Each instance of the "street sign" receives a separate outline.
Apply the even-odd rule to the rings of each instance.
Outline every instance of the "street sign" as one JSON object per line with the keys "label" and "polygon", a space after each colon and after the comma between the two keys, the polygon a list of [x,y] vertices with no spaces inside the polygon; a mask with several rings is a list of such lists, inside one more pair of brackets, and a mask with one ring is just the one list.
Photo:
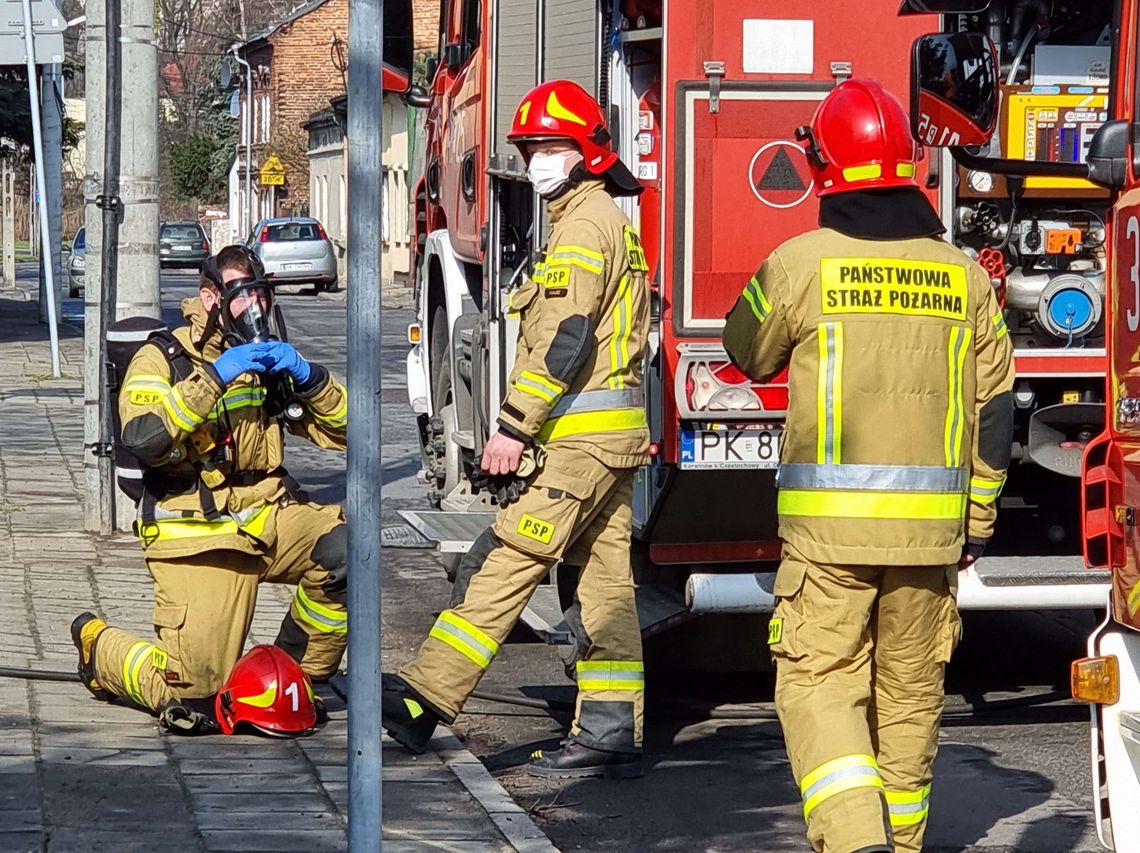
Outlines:
{"label": "street sign", "polygon": [[[61,64],[64,60],[64,42],[62,33],[41,32],[37,31],[33,37],[35,64]],[[0,30],[0,66],[24,65],[26,61],[25,41],[21,34]]]}
{"label": "street sign", "polygon": [[260,184],[264,186],[280,186],[284,184],[285,178],[285,170],[283,165],[279,159],[275,154],[271,154],[266,160],[260,171],[259,178]]}
{"label": "street sign", "polygon": [[[66,19],[55,4],[49,0],[32,0],[31,7],[32,28],[37,38],[48,33],[63,33],[67,25]],[[21,0],[0,0],[0,33],[23,34],[24,24]]]}

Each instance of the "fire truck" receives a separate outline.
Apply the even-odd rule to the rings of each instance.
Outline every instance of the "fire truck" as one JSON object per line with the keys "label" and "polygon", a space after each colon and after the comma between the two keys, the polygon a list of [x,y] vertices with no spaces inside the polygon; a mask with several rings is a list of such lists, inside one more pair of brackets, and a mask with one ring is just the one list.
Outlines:
{"label": "fire truck", "polygon": [[[490,508],[467,482],[496,416],[514,353],[516,330],[506,311],[506,295],[526,277],[546,231],[542,204],[525,179],[525,164],[505,138],[517,105],[529,88],[546,79],[575,79],[604,104],[619,153],[645,187],[639,198],[620,201],[640,232],[652,273],[653,330],[644,372],[653,461],[638,474],[635,496],[635,570],[643,632],[650,635],[702,614],[770,613],[777,560],[776,471],[788,395],[782,376],[765,385],[752,383],[729,363],[719,339],[724,316],[762,261],[780,242],[817,226],[818,209],[804,153],[794,134],[833,86],[852,76],[871,76],[905,99],[911,81],[908,54],[915,39],[951,22],[928,3],[899,12],[898,0],[829,4],[802,0],[608,0],[442,0],[437,54],[428,61],[430,88],[413,100],[426,106],[426,162],[414,195],[417,321],[409,328],[408,392],[423,447],[422,478],[436,508],[404,516],[445,552],[460,555],[491,521]],[[987,268],[1002,298],[1018,361],[1016,459],[1001,499],[997,533],[985,557],[961,577],[959,604],[964,609],[1102,608],[1108,594],[1108,569],[1086,570],[1082,559],[1080,458],[1104,425],[1105,293],[1110,191],[1084,177],[1012,176],[954,159],[940,128],[927,120],[919,180],[941,213],[950,239]],[[1084,11],[1050,16],[1047,3],[1008,2],[960,20],[1002,45],[1003,157],[1021,162],[1064,162],[1080,168],[1112,108],[1109,50]],[[523,619],[549,639],[567,639],[561,616],[573,575],[556,569],[553,583],[539,591]]]}

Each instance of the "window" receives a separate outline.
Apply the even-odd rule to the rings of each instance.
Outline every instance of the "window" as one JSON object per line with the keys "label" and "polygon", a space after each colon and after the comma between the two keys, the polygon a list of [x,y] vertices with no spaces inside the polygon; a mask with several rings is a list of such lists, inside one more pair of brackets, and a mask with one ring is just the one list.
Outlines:
{"label": "window", "polygon": [[481,0],[463,0],[463,12],[461,36],[466,48],[465,52],[467,56],[471,55],[479,44],[481,32]]}
{"label": "window", "polygon": [[340,231],[342,239],[347,237],[348,224],[347,223],[347,200],[346,177],[342,174],[339,179],[339,195]]}
{"label": "window", "polygon": [[204,235],[200,227],[195,224],[177,224],[175,225],[166,225],[161,228],[160,237],[160,241],[179,242],[193,242],[204,241]]}
{"label": "window", "polygon": [[260,111],[261,122],[260,131],[260,142],[268,142],[270,137],[271,113],[269,93],[263,91],[260,95],[261,108]]}
{"label": "window", "polygon": [[85,227],[81,227],[76,233],[73,239],[72,248],[75,249],[85,249]]}
{"label": "window", "polygon": [[313,241],[323,239],[319,232],[318,226],[314,223],[304,223],[290,222],[292,223],[275,224],[267,226],[269,242],[288,241]]}

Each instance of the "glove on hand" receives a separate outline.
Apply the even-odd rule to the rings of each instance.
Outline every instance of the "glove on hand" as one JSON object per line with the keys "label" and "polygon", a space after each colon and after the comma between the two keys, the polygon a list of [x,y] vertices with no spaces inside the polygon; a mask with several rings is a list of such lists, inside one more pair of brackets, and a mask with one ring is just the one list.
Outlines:
{"label": "glove on hand", "polygon": [[240,375],[247,372],[261,373],[268,369],[273,362],[268,351],[269,343],[249,343],[230,348],[224,351],[213,364],[214,369],[224,385],[229,385]]}
{"label": "glove on hand", "polygon": [[540,469],[546,453],[540,448],[527,447],[524,451],[517,471],[503,475],[491,475],[477,465],[470,476],[473,494],[483,490],[488,491],[491,502],[498,507],[505,507],[516,501],[528,490],[530,482]]}
{"label": "glove on hand", "polygon": [[160,726],[166,731],[174,734],[185,735],[212,734],[220,730],[216,722],[211,716],[178,703],[177,700],[172,700],[160,709],[158,718]]}
{"label": "glove on hand", "polygon": [[264,344],[272,361],[269,370],[273,373],[286,372],[294,381],[295,385],[303,385],[309,380],[311,373],[311,368],[309,364],[290,343],[279,341],[272,341]]}

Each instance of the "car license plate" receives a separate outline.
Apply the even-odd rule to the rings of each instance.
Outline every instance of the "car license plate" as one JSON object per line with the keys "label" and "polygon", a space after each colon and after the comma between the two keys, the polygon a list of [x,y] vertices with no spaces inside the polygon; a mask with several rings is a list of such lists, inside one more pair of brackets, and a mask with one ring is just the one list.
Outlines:
{"label": "car license plate", "polygon": [[287,263],[282,265],[282,271],[299,271],[310,270],[312,266],[312,263]]}
{"label": "car license plate", "polygon": [[191,251],[193,247],[188,244],[178,244],[173,247],[174,250],[182,252],[185,251]]}
{"label": "car license plate", "polygon": [[685,469],[754,469],[775,468],[778,463],[783,430],[780,425],[761,425],[755,428],[737,429],[682,429],[680,440],[680,468]]}

